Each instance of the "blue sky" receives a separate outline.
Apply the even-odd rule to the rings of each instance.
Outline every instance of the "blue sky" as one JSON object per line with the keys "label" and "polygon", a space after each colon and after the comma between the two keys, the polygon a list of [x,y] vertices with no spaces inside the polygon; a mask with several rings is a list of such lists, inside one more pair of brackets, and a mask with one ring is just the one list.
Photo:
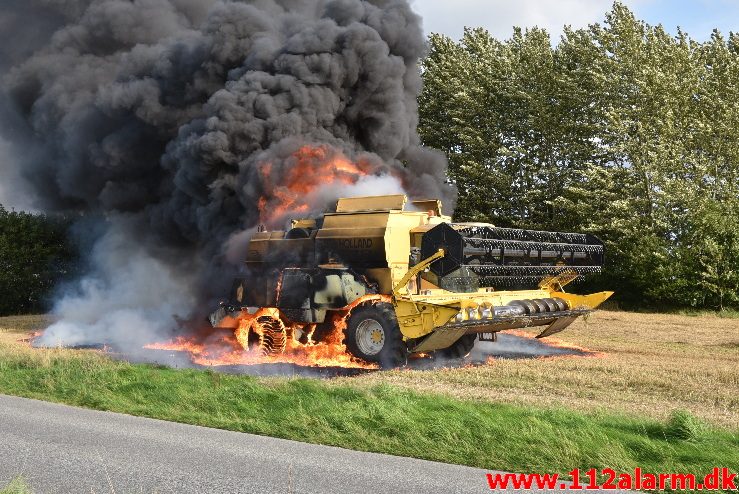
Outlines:
{"label": "blue sky", "polygon": [[[530,27],[536,25],[547,28],[553,35],[559,36],[563,25],[568,24],[574,27],[584,27],[591,23],[602,21],[606,12],[611,8],[614,0],[412,0],[414,7],[424,18],[426,32],[440,32],[458,39],[461,35],[464,26],[485,27],[498,38],[508,38],[513,26]],[[729,31],[739,31],[739,0],[623,0],[641,18],[652,24],[661,24],[671,32],[675,32],[678,25],[696,39],[703,40],[709,38],[713,29],[718,28],[727,35]]]}
{"label": "blue sky", "polygon": [[638,7],[635,10],[640,16],[651,24],[662,24],[671,31],[674,31],[674,27],[679,25],[694,37],[698,39],[707,39],[714,28],[718,28],[727,36],[730,31],[739,32],[739,0],[680,0],[676,1],[654,0]]}

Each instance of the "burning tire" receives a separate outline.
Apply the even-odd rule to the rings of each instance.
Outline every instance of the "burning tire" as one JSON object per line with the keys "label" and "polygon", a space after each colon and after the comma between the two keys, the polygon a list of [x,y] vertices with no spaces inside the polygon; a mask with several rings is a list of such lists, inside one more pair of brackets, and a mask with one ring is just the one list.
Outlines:
{"label": "burning tire", "polygon": [[259,336],[259,348],[262,354],[266,356],[282,354],[286,348],[288,335],[286,327],[281,320],[268,316],[264,316],[257,319],[255,326],[256,332]]}
{"label": "burning tire", "polygon": [[363,360],[380,364],[384,368],[394,368],[402,365],[406,362],[407,350],[392,305],[387,303],[379,303],[359,306],[350,313],[345,331],[345,343],[349,352],[354,356]]}
{"label": "burning tire", "polygon": [[448,348],[437,352],[442,358],[451,359],[461,359],[469,355],[475,344],[477,338],[477,334],[469,334],[461,337],[458,341]]}

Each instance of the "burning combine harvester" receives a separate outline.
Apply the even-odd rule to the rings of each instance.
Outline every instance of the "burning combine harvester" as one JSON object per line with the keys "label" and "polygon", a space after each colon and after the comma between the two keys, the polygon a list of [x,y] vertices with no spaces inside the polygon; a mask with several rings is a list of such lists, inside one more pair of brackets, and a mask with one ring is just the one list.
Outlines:
{"label": "burning combine harvester", "polygon": [[454,359],[469,354],[476,340],[495,341],[497,332],[516,328],[543,327],[539,339],[560,332],[607,300],[613,292],[579,295],[566,293],[564,287],[579,277],[601,271],[604,256],[602,243],[593,235],[516,230],[475,223],[452,223],[451,218],[442,214],[440,200],[408,201],[404,195],[340,199],[335,212],[316,220],[293,221],[290,231],[261,231],[252,238],[247,252],[246,277],[235,282],[232,298],[210,317],[215,328],[233,329],[243,347],[273,356],[294,347],[295,342],[306,344],[336,337],[337,330],[342,331],[346,349],[356,358],[390,368],[403,365],[410,354],[435,352]]}

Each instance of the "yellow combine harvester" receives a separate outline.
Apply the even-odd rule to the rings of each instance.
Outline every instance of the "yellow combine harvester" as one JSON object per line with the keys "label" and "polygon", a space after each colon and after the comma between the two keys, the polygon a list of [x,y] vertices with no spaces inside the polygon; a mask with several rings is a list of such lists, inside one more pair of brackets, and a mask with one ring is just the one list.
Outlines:
{"label": "yellow combine harvester", "polygon": [[290,339],[320,341],[321,336],[331,334],[338,321],[343,325],[346,348],[356,357],[388,368],[403,365],[409,354],[437,352],[449,358],[468,355],[476,340],[495,341],[497,332],[516,328],[543,327],[540,338],[558,333],[611,297],[612,291],[580,296],[565,292],[564,286],[581,276],[600,271],[603,264],[603,243],[591,235],[507,229],[479,223],[453,223],[450,217],[442,215],[440,200],[409,202],[404,195],[340,199],[336,211],[316,220],[293,221],[290,231],[258,232],[251,240],[247,255],[245,277],[236,281],[232,298],[210,317],[214,327],[238,329],[239,340],[246,347],[258,347],[266,354],[284,352]]}

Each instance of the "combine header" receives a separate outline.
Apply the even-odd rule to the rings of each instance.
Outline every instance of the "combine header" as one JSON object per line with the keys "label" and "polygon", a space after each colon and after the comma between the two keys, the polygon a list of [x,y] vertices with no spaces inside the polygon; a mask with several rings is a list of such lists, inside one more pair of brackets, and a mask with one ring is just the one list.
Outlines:
{"label": "combine header", "polygon": [[488,224],[452,223],[451,217],[442,216],[440,200],[408,202],[406,196],[384,196],[338,200],[336,211],[316,220],[293,221],[290,231],[258,232],[251,240],[247,255],[245,277],[236,281],[232,298],[210,317],[214,327],[234,329],[244,348],[258,348],[267,355],[287,351],[291,341],[315,342],[334,334],[337,327],[342,328],[344,341],[351,355],[389,369],[403,364],[409,354],[435,352],[454,359],[469,354],[476,340],[495,341],[497,332],[515,328],[542,327],[539,339],[563,331],[579,317],[590,313],[611,296],[612,291],[580,296],[566,292],[564,287],[581,276],[599,272],[604,262],[603,244],[593,235],[545,232],[498,228]]}

